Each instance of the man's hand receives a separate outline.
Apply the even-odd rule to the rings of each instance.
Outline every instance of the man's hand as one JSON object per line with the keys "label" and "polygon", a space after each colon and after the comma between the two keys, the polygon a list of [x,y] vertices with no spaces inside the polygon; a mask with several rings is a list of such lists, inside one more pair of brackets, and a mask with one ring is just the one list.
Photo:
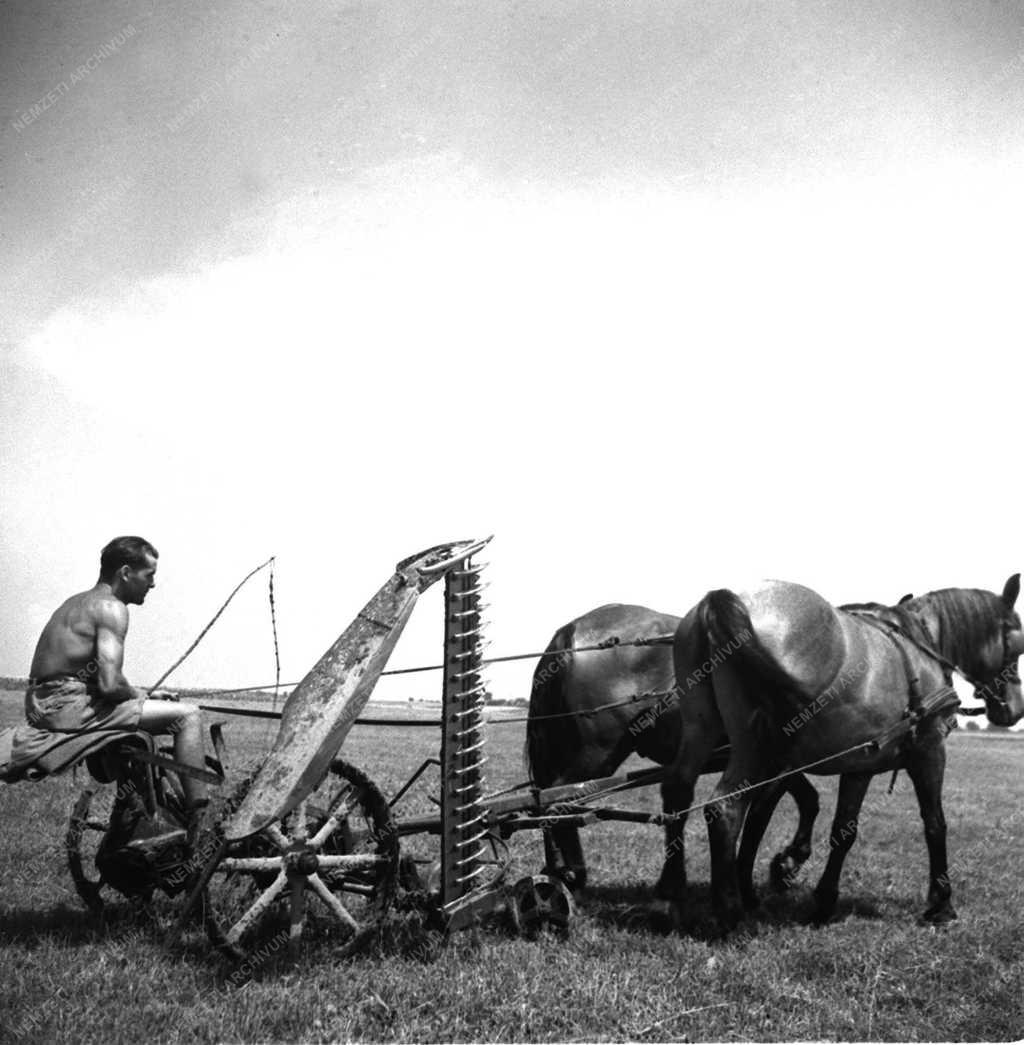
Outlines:
{"label": "man's hand", "polygon": [[179,695],[175,692],[164,690],[152,690],[147,694],[147,699],[174,701],[175,702],[179,701]]}

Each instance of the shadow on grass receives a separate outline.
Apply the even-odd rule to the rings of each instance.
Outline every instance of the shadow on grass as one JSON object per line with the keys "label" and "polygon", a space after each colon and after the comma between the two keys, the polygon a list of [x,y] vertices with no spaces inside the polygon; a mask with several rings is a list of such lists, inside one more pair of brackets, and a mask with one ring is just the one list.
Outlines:
{"label": "shadow on grass", "polygon": [[[127,900],[108,904],[98,914],[81,907],[63,904],[43,910],[26,908],[5,908],[0,911],[0,946],[15,944],[31,945],[42,940],[57,940],[71,946],[82,945],[131,937],[147,937],[160,945],[177,919],[178,910],[167,903],[155,908],[134,905]],[[177,949],[198,957],[203,952],[199,945],[187,944]]]}
{"label": "shadow on grass", "polygon": [[[594,886],[576,900],[578,909],[596,922],[609,928],[658,935],[675,933],[706,942],[722,939],[721,929],[714,915],[709,883],[688,884],[683,904],[670,915],[655,908],[652,890],[645,886]],[[812,924],[814,909],[813,895],[808,887],[798,887],[787,892],[777,893],[765,888],[759,894],[760,906],[749,912],[738,932],[756,933],[759,927],[806,926]],[[883,918],[879,900],[869,896],[854,894],[840,897],[830,924],[853,917],[875,920]]]}
{"label": "shadow on grass", "polygon": [[[750,915],[756,923],[781,927],[788,925],[813,926],[816,906],[810,885],[799,885],[787,891],[777,892],[766,886],[759,890],[760,906]],[[865,894],[853,893],[840,895],[833,915],[825,925],[842,921],[849,917],[877,920],[885,917],[880,899]]]}
{"label": "shadow on grass", "polygon": [[91,943],[105,938],[125,927],[138,927],[130,909],[115,909],[102,915],[97,915],[84,909],[62,905],[46,910],[18,908],[5,908],[0,919],[0,945],[31,943],[40,939],[57,939],[70,944]]}
{"label": "shadow on grass", "polygon": [[656,935],[667,935],[677,932],[701,940],[710,940],[720,935],[711,910],[710,886],[706,883],[687,885],[684,902],[674,914],[656,909],[653,891],[650,886],[634,885],[630,886],[600,885],[590,887],[576,902],[579,911],[606,928]]}

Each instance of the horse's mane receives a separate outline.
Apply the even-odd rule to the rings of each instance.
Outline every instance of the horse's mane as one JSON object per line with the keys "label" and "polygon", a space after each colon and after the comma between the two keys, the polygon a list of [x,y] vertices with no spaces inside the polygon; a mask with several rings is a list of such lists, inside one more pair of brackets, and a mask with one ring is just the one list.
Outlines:
{"label": "horse's mane", "polygon": [[949,588],[927,593],[914,600],[910,605],[926,606],[934,612],[939,622],[941,645],[946,647],[945,654],[956,663],[967,661],[984,645],[1000,634],[1008,611],[1000,596],[988,591],[977,589]]}
{"label": "horse's mane", "polygon": [[978,589],[949,588],[930,592],[894,606],[887,606],[873,602],[844,604],[839,610],[867,613],[895,624],[909,634],[925,640],[921,622],[913,610],[927,607],[934,612],[939,624],[938,644],[946,657],[958,664],[973,657],[979,648],[999,635],[1006,613],[1006,608],[1000,597],[991,592]]}

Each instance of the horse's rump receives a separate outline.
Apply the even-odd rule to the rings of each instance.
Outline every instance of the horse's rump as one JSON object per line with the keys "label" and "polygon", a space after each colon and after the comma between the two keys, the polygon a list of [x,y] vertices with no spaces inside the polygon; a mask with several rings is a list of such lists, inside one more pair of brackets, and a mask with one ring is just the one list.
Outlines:
{"label": "horse's rump", "polygon": [[578,720],[572,715],[566,701],[567,675],[571,669],[573,654],[563,652],[574,648],[575,622],[571,622],[556,631],[534,671],[530,697],[525,748],[525,759],[530,778],[537,787],[548,787],[557,779],[565,759],[565,752],[574,750],[579,744]]}
{"label": "horse's rump", "polygon": [[[673,634],[679,619],[638,605],[611,604],[597,608],[557,630],[534,672],[527,728],[526,757],[533,781],[540,786],[584,780],[613,772],[633,750],[664,765],[674,757],[679,735],[677,715],[665,713],[672,703],[673,667],[670,645],[630,646],[636,639]],[[617,638],[621,643],[602,650],[574,652]],[[656,692],[666,696],[633,701],[637,694]]]}
{"label": "horse's rump", "polygon": [[841,620],[835,608],[816,593],[802,585],[770,580],[755,590],[738,594],[723,588],[709,592],[697,607],[701,630],[720,659],[726,659],[748,681],[756,680],[762,699],[777,708],[780,702],[786,707],[802,705],[826,690],[840,672],[847,655],[847,644]]}

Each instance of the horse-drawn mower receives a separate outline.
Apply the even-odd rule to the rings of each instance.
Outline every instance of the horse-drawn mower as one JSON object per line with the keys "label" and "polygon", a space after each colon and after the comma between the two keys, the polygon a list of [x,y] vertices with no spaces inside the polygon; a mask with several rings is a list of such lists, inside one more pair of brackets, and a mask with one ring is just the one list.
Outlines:
{"label": "horse-drawn mower", "polygon": [[[113,731],[69,737],[26,775],[40,777],[86,761],[91,777],[108,787],[87,786],[75,804],[67,837],[70,874],[85,904],[101,910],[105,889],[145,902],[157,891],[184,899],[172,938],[199,917],[218,949],[239,960],[272,939],[295,955],[306,940],[327,940],[337,954],[352,954],[377,933],[397,898],[416,898],[428,924],[444,935],[503,909],[528,934],[545,924],[565,929],[573,912],[573,899],[552,860],[551,831],[606,820],[661,823],[680,833],[687,812],[794,776],[836,758],[857,755],[870,774],[883,756],[897,766],[920,723],[951,714],[958,701],[948,682],[926,697],[911,697],[910,710],[873,738],[708,802],[660,815],[606,805],[608,796],[661,782],[667,771],[657,768],[544,788],[529,783],[491,796],[484,793],[484,679],[481,567],[473,561],[487,540],[444,543],[405,560],[292,692],[281,713],[276,740],[262,764],[225,799],[219,820],[198,832],[186,813],[180,777],[190,773],[210,782],[223,782],[223,748],[218,726],[211,729],[215,754],[203,771],[176,761],[144,734]],[[389,802],[365,773],[340,758],[349,730],[358,721],[422,592],[443,578],[445,618],[440,758],[427,760]],[[508,881],[510,835],[528,829],[547,831],[548,873]],[[394,806],[424,769],[435,763],[440,767],[440,791],[431,814],[396,819]],[[419,862],[401,851],[402,839],[421,834],[438,837],[439,853],[434,872],[424,883]],[[907,637],[887,615],[872,609],[871,629],[902,650],[909,641],[952,670],[956,667],[912,635]],[[635,703],[638,714],[668,693],[681,700],[678,680],[668,692],[638,693],[603,708]],[[1004,660],[1015,669],[1017,632],[1004,626]],[[621,645],[668,645],[674,637],[666,634],[637,636]],[[592,646],[573,646],[568,655],[617,646],[615,636]],[[813,812],[804,827],[807,857]],[[695,772],[719,767],[720,759],[694,768]]]}

